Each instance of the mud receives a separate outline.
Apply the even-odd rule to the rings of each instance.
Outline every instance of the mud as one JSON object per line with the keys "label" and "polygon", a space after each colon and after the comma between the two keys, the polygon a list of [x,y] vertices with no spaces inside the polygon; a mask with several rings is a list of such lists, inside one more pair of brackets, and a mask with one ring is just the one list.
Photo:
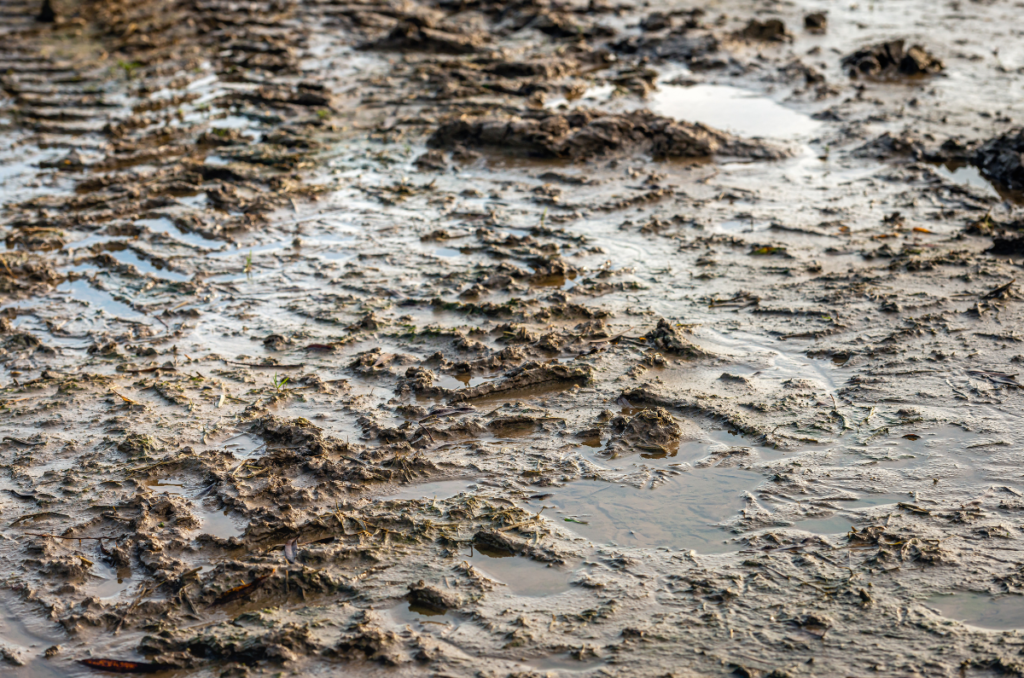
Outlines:
{"label": "mud", "polygon": [[16,678],[125,672],[187,677],[273,675],[599,676],[1021,675],[1022,548],[1020,258],[1024,254],[1020,10],[1013,2],[856,4],[722,2],[701,8],[672,4],[434,2],[8,2],[0,2],[0,666]]}

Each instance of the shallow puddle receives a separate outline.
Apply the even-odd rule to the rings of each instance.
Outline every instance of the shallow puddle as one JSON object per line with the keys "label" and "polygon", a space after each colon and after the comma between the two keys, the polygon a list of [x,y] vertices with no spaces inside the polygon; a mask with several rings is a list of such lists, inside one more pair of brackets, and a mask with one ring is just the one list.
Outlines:
{"label": "shallow puddle", "polygon": [[394,493],[377,499],[379,501],[413,499],[446,499],[457,495],[462,492],[466,491],[471,482],[467,480],[448,480],[419,484],[406,487]]}
{"label": "shallow puddle", "polygon": [[185,485],[183,481],[165,478],[163,479],[155,479],[149,480],[144,483],[150,490],[158,494],[168,494],[181,496],[185,494]]}
{"label": "shallow puddle", "polygon": [[984,193],[994,198],[1001,199],[1000,194],[987,179],[985,179],[976,167],[969,165],[958,166],[952,165],[938,165],[934,168],[938,174],[957,184],[970,186],[981,189]]}
{"label": "shallow puddle", "polygon": [[230,452],[235,459],[242,460],[249,459],[253,457],[266,447],[266,443],[257,437],[246,433],[242,433],[230,437],[220,442],[210,441],[209,445],[213,448],[220,447]]}
{"label": "shallow puddle", "polygon": [[156,264],[140,256],[134,251],[130,249],[112,250],[112,256],[120,262],[125,264],[134,266],[140,270],[143,274],[149,274],[157,278],[179,282],[189,280],[191,276],[166,269],[163,265]]}
{"label": "shallow puddle", "polygon": [[768,98],[744,89],[728,86],[703,84],[687,86],[661,84],[650,97],[649,106],[653,112],[680,120],[703,123],[732,133],[746,136],[788,138],[804,136],[812,133],[821,125],[810,117],[785,107]]}
{"label": "shallow puddle", "polygon": [[934,596],[928,600],[928,605],[939,610],[943,616],[980,628],[998,630],[1024,629],[1024,597],[1011,595],[993,597],[986,594],[965,592],[949,595]]}
{"label": "shallow puddle", "polygon": [[577,659],[568,653],[535,658],[523,662],[533,669],[546,672],[553,672],[557,675],[593,670],[606,662],[602,659]]}
{"label": "shallow puddle", "polygon": [[857,499],[849,501],[838,501],[842,506],[852,508],[863,508],[881,506],[903,502],[912,502],[914,498],[908,493],[862,493]]}
{"label": "shallow puddle", "polygon": [[178,228],[171,219],[163,216],[151,219],[142,219],[135,221],[136,225],[143,226],[154,232],[164,234],[172,238],[203,249],[214,249],[222,247],[226,244],[222,240],[209,239],[198,234],[185,232]]}
{"label": "shallow puddle", "polygon": [[93,564],[91,571],[91,575],[83,587],[91,596],[110,601],[115,600],[130,592],[134,585],[143,581],[142,575],[133,575],[132,568],[116,568],[98,558],[92,558]]}
{"label": "shallow puddle", "polygon": [[149,320],[149,317],[135,310],[131,306],[116,300],[107,292],[96,289],[85,280],[80,279],[72,282],[61,283],[57,288],[57,292],[69,294],[73,299],[86,302],[87,307],[91,306],[105,311],[113,316],[133,320],[142,321],[142,319]]}
{"label": "shallow puddle", "polygon": [[398,625],[423,625],[448,626],[455,623],[455,615],[414,604],[406,600],[402,600],[398,605],[386,611],[386,614],[392,618]]}
{"label": "shallow puddle", "polygon": [[218,510],[199,507],[199,513],[202,523],[198,532],[225,539],[228,539],[242,535],[246,529],[240,523],[240,519],[232,518],[230,510]]}
{"label": "shallow puddle", "polygon": [[461,374],[457,375],[441,375],[435,380],[434,384],[439,387],[451,390],[457,390],[468,387],[471,388],[486,382],[488,380],[483,377],[474,377],[468,374]]}
{"label": "shallow puddle", "polygon": [[469,556],[459,556],[460,560],[468,562],[485,575],[505,585],[508,591],[516,595],[534,597],[557,595],[569,589],[569,580],[572,574],[569,570],[545,564],[525,557],[516,556],[506,552],[475,547]]}
{"label": "shallow puddle", "polygon": [[548,505],[556,510],[545,511],[545,516],[557,520],[567,528],[595,542],[628,546],[694,549],[708,554],[736,550],[726,542],[728,534],[719,528],[718,524],[736,515],[745,504],[742,492],[753,490],[764,479],[759,473],[730,469],[695,469],[653,489],[642,489],[599,481],[582,481],[552,490],[550,497],[531,501],[531,508]]}
{"label": "shallow puddle", "polygon": [[68,675],[67,667],[60,666],[60,659],[46,659],[43,654],[47,648],[67,641],[67,636],[58,625],[45,622],[37,615],[32,613],[30,605],[21,600],[13,593],[5,590],[0,592],[0,647],[12,652],[25,665],[16,667],[13,663],[0,659],[3,667],[0,672],[3,676],[13,678],[57,678]]}
{"label": "shallow puddle", "polygon": [[842,516],[833,516],[828,518],[822,518],[800,521],[794,524],[792,528],[821,535],[844,534],[848,532],[853,526],[853,520]]}

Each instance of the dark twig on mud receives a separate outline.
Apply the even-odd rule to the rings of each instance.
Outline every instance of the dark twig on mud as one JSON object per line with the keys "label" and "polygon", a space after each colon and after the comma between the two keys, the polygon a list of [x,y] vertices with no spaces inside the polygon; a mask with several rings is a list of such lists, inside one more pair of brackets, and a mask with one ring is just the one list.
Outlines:
{"label": "dark twig on mud", "polygon": [[983,295],[982,299],[1004,298],[1016,281],[1015,278],[1007,283],[994,289]]}

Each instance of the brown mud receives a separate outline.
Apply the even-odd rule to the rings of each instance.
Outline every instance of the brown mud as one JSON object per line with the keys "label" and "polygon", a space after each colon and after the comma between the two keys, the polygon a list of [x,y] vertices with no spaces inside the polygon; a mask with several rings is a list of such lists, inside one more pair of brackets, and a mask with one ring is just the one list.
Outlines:
{"label": "brown mud", "polygon": [[777,3],[725,0],[700,7],[675,3],[223,0],[0,0],[0,669],[15,678],[145,672],[175,678],[269,675],[606,676],[975,676],[1024,674],[1024,515],[1021,260],[1024,255],[1024,61],[1019,2]]}

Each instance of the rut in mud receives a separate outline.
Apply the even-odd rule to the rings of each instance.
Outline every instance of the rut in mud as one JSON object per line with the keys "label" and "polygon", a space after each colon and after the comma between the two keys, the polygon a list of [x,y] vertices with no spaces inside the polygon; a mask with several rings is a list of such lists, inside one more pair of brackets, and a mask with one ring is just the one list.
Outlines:
{"label": "rut in mud", "polygon": [[465,676],[864,675],[1023,675],[1024,477],[1020,469],[1021,259],[1024,254],[1020,8],[1012,2],[829,6],[729,0],[702,8],[675,3],[246,1],[0,0],[0,431],[0,664],[9,676],[86,676],[110,671],[193,677],[290,673]]}

